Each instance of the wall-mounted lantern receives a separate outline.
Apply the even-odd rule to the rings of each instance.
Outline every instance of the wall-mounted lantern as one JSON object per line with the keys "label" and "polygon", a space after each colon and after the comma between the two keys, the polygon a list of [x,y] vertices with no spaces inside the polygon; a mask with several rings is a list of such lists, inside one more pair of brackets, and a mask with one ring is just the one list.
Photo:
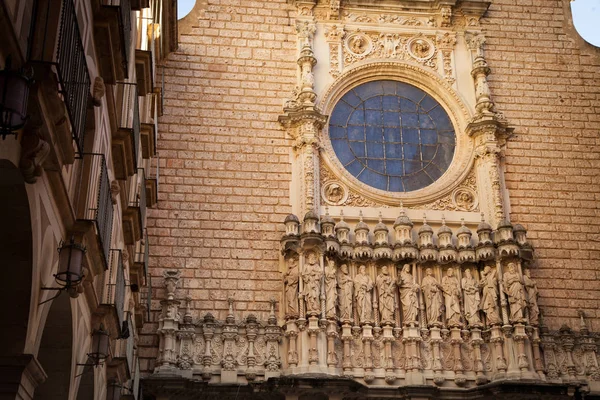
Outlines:
{"label": "wall-mounted lantern", "polygon": [[11,57],[7,57],[4,70],[0,70],[0,135],[4,140],[7,135],[14,134],[25,125],[27,117],[27,106],[29,95],[29,88],[32,82],[31,76],[27,76],[23,70],[11,70]]}

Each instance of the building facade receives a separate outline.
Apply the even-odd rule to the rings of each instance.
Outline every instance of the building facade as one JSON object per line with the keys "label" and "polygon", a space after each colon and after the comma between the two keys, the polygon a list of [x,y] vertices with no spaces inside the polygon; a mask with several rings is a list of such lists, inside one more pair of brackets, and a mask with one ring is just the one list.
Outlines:
{"label": "building facade", "polygon": [[158,117],[162,112],[162,93],[156,65],[176,46],[176,3],[167,1],[91,0],[8,0],[0,2],[0,112],[2,116],[0,152],[0,206],[3,292],[2,325],[2,344],[0,352],[0,399],[90,399],[141,398],[138,340],[142,325],[148,321],[148,300],[151,295],[148,267],[147,210],[156,204],[158,173],[156,155]]}
{"label": "building facade", "polygon": [[150,324],[144,325],[139,346],[145,393],[157,399],[211,398],[344,399],[383,398],[592,398],[599,395],[598,351],[599,305],[598,199],[600,52],[577,36],[572,25],[568,1],[469,0],[420,1],[316,0],[273,1],[199,0],[189,15],[179,21],[179,46],[159,70],[165,81],[164,115],[159,119],[160,184],[158,205],[149,215],[150,271],[155,283]]}

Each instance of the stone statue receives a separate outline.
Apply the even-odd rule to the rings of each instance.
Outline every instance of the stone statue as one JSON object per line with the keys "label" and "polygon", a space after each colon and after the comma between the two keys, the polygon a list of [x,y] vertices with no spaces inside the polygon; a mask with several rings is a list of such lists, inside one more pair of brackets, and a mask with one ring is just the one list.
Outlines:
{"label": "stone statue", "polygon": [[504,273],[503,279],[504,291],[507,295],[510,308],[510,322],[523,322],[523,311],[526,304],[526,300],[523,285],[514,263],[508,263],[508,271]]}
{"label": "stone statue", "polygon": [[340,319],[343,321],[351,321],[353,316],[352,312],[352,308],[353,288],[354,283],[349,273],[347,264],[342,264],[340,271],[338,275],[337,282],[339,290],[339,299]]}
{"label": "stone statue", "polygon": [[373,283],[370,277],[366,273],[366,267],[362,264],[359,269],[359,273],[354,280],[354,294],[356,302],[356,306],[359,322],[360,323],[370,323],[372,318],[372,295]]}
{"label": "stone statue", "polygon": [[501,320],[499,315],[497,306],[498,302],[498,283],[496,273],[492,270],[490,266],[486,266],[482,273],[482,279],[479,284],[482,289],[482,294],[480,307],[484,312],[486,316],[488,325],[500,324]]}
{"label": "stone statue", "polygon": [[469,326],[480,325],[481,321],[479,316],[480,302],[480,298],[479,285],[475,278],[473,277],[470,269],[465,269],[465,276],[462,278],[461,285],[464,292],[464,307],[465,317],[469,325]]}
{"label": "stone statue", "polygon": [[325,269],[325,282],[326,304],[326,318],[336,318],[336,308],[338,300],[337,295],[337,282],[336,277],[337,273],[335,264],[335,260],[328,258],[327,261],[327,265]]}
{"label": "stone statue", "polygon": [[322,275],[322,271],[318,261],[317,255],[313,252],[309,252],[307,258],[307,262],[304,266],[302,277],[304,284],[303,293],[306,306],[306,310],[308,314],[316,315],[320,314],[320,303],[319,299],[320,295],[320,290]]}
{"label": "stone statue", "polygon": [[529,311],[529,320],[531,325],[539,325],[539,309],[537,300],[538,296],[538,289],[535,281],[530,278],[530,269],[525,269],[523,279],[527,295],[527,299]]}
{"label": "stone statue", "polygon": [[447,324],[451,326],[454,325],[460,325],[461,321],[460,322],[461,315],[460,302],[461,296],[460,285],[458,279],[454,274],[453,268],[448,268],[446,275],[442,279],[442,284],[444,295]]}
{"label": "stone statue", "polygon": [[379,275],[377,276],[376,283],[378,294],[380,318],[382,325],[394,323],[395,311],[395,291],[396,285],[390,274],[387,266],[383,266]]}
{"label": "stone statue", "polygon": [[298,287],[299,281],[298,258],[297,256],[294,256],[288,260],[288,270],[284,276],[285,291],[287,310],[287,316],[292,317],[298,317],[299,312],[298,305]]}
{"label": "stone statue", "polygon": [[417,322],[418,305],[417,300],[417,293],[419,289],[418,285],[414,281],[412,274],[410,272],[410,265],[405,263],[398,279],[398,285],[402,307],[403,319],[403,323],[407,325],[412,324]]}
{"label": "stone statue", "polygon": [[426,268],[426,276],[423,278],[421,286],[425,300],[427,319],[428,324],[430,325],[441,322],[440,321],[442,310],[441,285],[440,285],[433,275],[432,268]]}

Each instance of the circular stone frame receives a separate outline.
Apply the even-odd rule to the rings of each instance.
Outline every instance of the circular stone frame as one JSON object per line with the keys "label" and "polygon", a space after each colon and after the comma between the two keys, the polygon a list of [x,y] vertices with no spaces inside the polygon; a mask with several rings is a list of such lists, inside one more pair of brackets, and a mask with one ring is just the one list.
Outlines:
{"label": "circular stone frame", "polygon": [[330,115],[338,101],[350,90],[366,82],[382,80],[390,80],[402,82],[412,85],[424,91],[436,100],[447,113],[455,129],[456,140],[454,157],[448,168],[440,178],[428,186],[409,192],[392,192],[376,189],[359,181],[341,163],[334,152],[328,131],[329,123],[325,124],[322,133],[322,142],[321,155],[325,164],[341,182],[364,197],[383,204],[396,205],[401,201],[406,205],[415,205],[430,202],[450,194],[466,177],[474,163],[474,142],[465,132],[471,115],[465,102],[447,82],[436,74],[428,71],[413,63],[396,61],[370,61],[356,64],[337,78],[325,92],[320,105],[325,115]]}

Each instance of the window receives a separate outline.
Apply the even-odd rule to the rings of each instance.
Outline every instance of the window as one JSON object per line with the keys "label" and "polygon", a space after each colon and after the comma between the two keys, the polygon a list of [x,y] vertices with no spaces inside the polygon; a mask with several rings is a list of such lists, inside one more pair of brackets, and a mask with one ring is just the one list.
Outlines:
{"label": "window", "polygon": [[444,108],[432,97],[420,89],[406,83],[388,80],[381,80],[362,84],[346,92],[334,108],[329,121],[329,134],[334,152],[346,170],[363,183],[375,188],[391,192],[408,192],[426,187],[442,176],[451,163],[455,148],[455,130]]}

